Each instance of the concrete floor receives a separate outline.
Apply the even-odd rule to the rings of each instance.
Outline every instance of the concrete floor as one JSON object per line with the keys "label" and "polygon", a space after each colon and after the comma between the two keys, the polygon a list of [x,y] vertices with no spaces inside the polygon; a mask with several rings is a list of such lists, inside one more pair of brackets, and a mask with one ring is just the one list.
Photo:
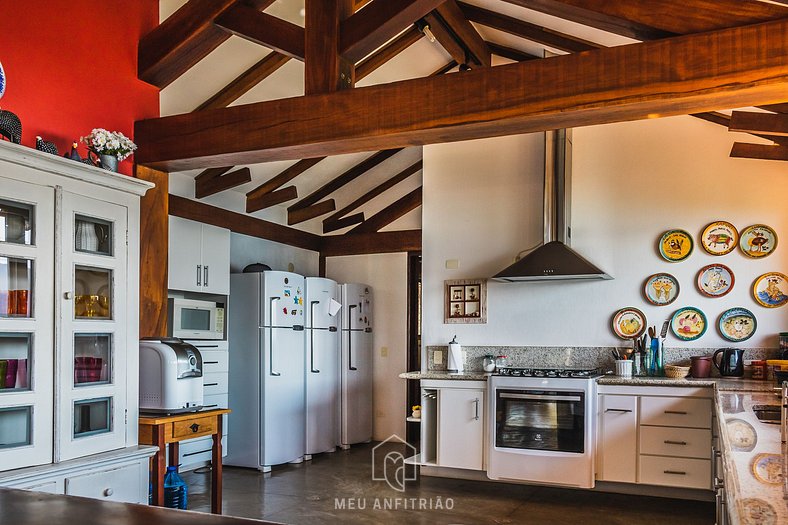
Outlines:
{"label": "concrete floor", "polygon": [[[714,523],[714,507],[713,503],[610,494],[577,490],[425,477],[405,482],[405,493],[394,491],[386,482],[371,480],[372,445],[359,445],[347,451],[316,455],[311,462],[275,468],[271,474],[263,474],[254,470],[224,467],[223,514],[293,524],[447,524],[634,525],[638,524],[709,525]],[[209,512],[209,501],[210,475],[189,472],[182,475],[189,487],[189,510]],[[416,510],[421,503],[426,510]]]}

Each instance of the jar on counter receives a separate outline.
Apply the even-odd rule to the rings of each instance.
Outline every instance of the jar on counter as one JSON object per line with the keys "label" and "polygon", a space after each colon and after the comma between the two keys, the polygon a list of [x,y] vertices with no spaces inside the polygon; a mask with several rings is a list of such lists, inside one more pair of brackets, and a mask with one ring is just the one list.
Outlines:
{"label": "jar on counter", "polygon": [[496,369],[506,368],[509,366],[507,356],[503,355],[498,355],[495,359],[495,365]]}
{"label": "jar on counter", "polygon": [[757,380],[766,380],[768,375],[767,361],[763,360],[755,360],[751,362],[752,370],[752,379]]}
{"label": "jar on counter", "polygon": [[494,372],[496,367],[495,358],[493,355],[485,355],[483,359],[483,370],[488,373]]}

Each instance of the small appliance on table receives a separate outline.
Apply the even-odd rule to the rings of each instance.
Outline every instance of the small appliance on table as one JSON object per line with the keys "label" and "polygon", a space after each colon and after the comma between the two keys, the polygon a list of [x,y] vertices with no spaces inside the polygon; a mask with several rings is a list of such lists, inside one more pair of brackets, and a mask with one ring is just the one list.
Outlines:
{"label": "small appliance on table", "polygon": [[140,388],[139,395],[141,412],[161,414],[174,414],[199,410],[203,404],[202,356],[197,348],[177,338],[145,338],[140,341],[140,369]]}

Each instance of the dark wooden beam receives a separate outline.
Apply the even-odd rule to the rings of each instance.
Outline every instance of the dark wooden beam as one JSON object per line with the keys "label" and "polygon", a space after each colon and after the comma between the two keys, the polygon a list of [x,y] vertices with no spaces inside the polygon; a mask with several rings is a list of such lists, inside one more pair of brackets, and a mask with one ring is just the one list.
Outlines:
{"label": "dark wooden beam", "polygon": [[288,208],[288,211],[294,211],[300,209],[306,208],[318,202],[332,193],[360,176],[374,167],[380,164],[403,149],[401,148],[379,151],[353,167],[352,167],[311,194]]}
{"label": "dark wooden beam", "polygon": [[323,221],[323,234],[328,233],[349,227],[364,222],[365,218],[364,213],[356,213],[345,217],[329,221],[328,219]]}
{"label": "dark wooden beam", "polygon": [[305,94],[326,93],[353,87],[354,81],[354,62],[347,60],[340,55],[339,45],[340,33],[340,22],[350,16],[353,12],[353,5],[352,0],[305,0]]}
{"label": "dark wooden beam", "polygon": [[156,187],[149,190],[141,200],[140,207],[140,276],[139,332],[141,337],[163,337],[167,335],[168,249],[168,190],[169,174],[139,166],[135,166],[135,176],[140,179],[155,183]]}
{"label": "dark wooden beam", "polygon": [[355,64],[399,34],[405,29],[431,11],[445,0],[386,0],[381,2],[375,1],[342,22],[340,29],[340,53]]}
{"label": "dark wooden beam", "polygon": [[228,32],[245,39],[267,47],[284,55],[303,61],[305,57],[305,34],[303,28],[279,18],[259,11],[242,3],[237,3],[225,11],[215,19],[215,24]]}
{"label": "dark wooden beam", "polygon": [[252,213],[258,211],[298,198],[297,188],[294,186],[288,186],[288,187],[268,193],[263,194],[253,199],[247,198],[246,207],[246,213]]}
{"label": "dark wooden beam", "polygon": [[415,26],[410,26],[406,31],[374,53],[357,64],[355,71],[356,83],[365,77],[419,40],[424,36]]}
{"label": "dark wooden beam", "polygon": [[459,65],[453,60],[432,73],[431,74],[430,76],[434,76],[446,74],[447,73]]}
{"label": "dark wooden beam", "polygon": [[540,12],[619,35],[642,41],[652,40],[676,36],[673,32],[655,28],[635,21],[624,18],[620,15],[602,12],[585,7],[584,4],[597,6],[592,2],[555,0],[505,0],[506,2]]}
{"label": "dark wooden beam", "polygon": [[255,207],[257,199],[259,199],[287,183],[306,171],[324,159],[326,157],[316,157],[318,158],[304,159],[299,161],[289,167],[277,175],[246,194],[247,196],[247,209]]}
{"label": "dark wooden beam", "polygon": [[[714,111],[712,112],[696,113],[691,116],[729,128],[731,117],[723,113]],[[782,142],[786,142],[786,138],[781,136],[767,135],[755,133],[750,133],[753,135],[764,139],[782,143]]]}
{"label": "dark wooden beam", "polygon": [[700,112],[729,107],[772,104],[784,102],[788,75],[788,19],[749,26],[603,49],[470,71],[460,75],[435,76],[306,97],[298,97],[136,122],[137,162],[159,169],[177,170],[319,156],[480,138]]}
{"label": "dark wooden beam", "polygon": [[788,102],[784,103],[773,104],[760,106],[759,107],[764,110],[771,111],[777,113],[788,113]]}
{"label": "dark wooden beam", "polygon": [[319,258],[318,276],[321,277],[325,278],[326,276],[326,257],[320,253]]}
{"label": "dark wooden beam", "polygon": [[765,134],[784,137],[788,136],[788,115],[782,114],[763,113],[742,111],[733,111],[728,126],[730,131]]}
{"label": "dark wooden beam", "polygon": [[246,93],[281,67],[292,58],[273,51],[262,59],[235,79],[229,84],[213,96],[196,108],[195,111],[226,107]]}
{"label": "dark wooden beam", "polygon": [[327,199],[329,200],[319,202],[306,208],[288,209],[288,225],[294,225],[320,216],[333,211],[337,208],[334,199]]}
{"label": "dark wooden beam", "polygon": [[387,180],[366,193],[324,220],[324,234],[342,228],[333,228],[344,215],[358,208],[397,184],[423,169],[423,161],[419,160]]}
{"label": "dark wooden beam", "polygon": [[214,18],[234,3],[236,0],[190,0],[139,41],[138,49],[137,70],[139,79],[143,80],[160,88],[164,88],[207,55],[227,39],[229,35],[214,26],[212,22]]}
{"label": "dark wooden beam", "polygon": [[504,32],[566,52],[580,52],[595,49],[604,46],[562,33],[492,11],[469,4],[457,2],[463,13],[469,20]]}
{"label": "dark wooden beam", "polygon": [[351,230],[349,233],[373,233],[378,231],[382,228],[422,205],[422,188],[419,187],[396,201]]}
{"label": "dark wooden beam", "polygon": [[539,59],[540,57],[523,52],[516,49],[488,41],[487,44],[493,54],[505,58],[518,62],[529,60]]}
{"label": "dark wooden beam", "polygon": [[422,250],[422,230],[403,230],[397,231],[372,233],[364,234],[351,234],[324,236],[320,252],[323,257],[337,256],[418,251]]}
{"label": "dark wooden beam", "polygon": [[[436,30],[433,26],[433,32],[440,43],[448,50],[443,42],[448,38],[458,43],[464,51],[460,59],[450,52],[453,59],[459,63],[466,63],[471,66],[476,65],[486,67],[491,66],[491,52],[486,43],[461,11],[455,0],[447,0],[428,16],[427,20],[434,20],[445,29]],[[466,51],[469,56],[465,57]]]}
{"label": "dark wooden beam", "polygon": [[188,219],[229,229],[234,232],[265,239],[313,251],[319,251],[321,246],[321,240],[320,236],[243,214],[234,212],[175,195],[169,194],[169,214]]}
{"label": "dark wooden beam", "polygon": [[242,168],[226,174],[209,178],[195,179],[195,197],[199,199],[251,182],[251,173],[249,168]]}
{"label": "dark wooden beam", "polygon": [[755,144],[736,142],[733,145],[730,155],[731,157],[746,158],[765,160],[777,160],[788,161],[788,146],[777,144],[773,145]]}

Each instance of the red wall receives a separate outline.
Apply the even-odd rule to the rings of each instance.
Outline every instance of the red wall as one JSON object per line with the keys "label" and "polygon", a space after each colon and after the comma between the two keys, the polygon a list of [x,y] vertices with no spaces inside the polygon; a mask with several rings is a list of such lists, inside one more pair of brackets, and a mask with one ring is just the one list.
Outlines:
{"label": "red wall", "polygon": [[[0,101],[0,108],[15,112],[22,121],[23,133],[22,144],[34,148],[36,134],[54,142],[61,153],[70,150],[71,143],[98,127],[122,132],[133,139],[133,121],[159,115],[158,89],[137,79],[137,46],[139,39],[158,24],[158,0],[141,0],[101,2],[93,0],[47,0],[45,1],[4,1],[0,15],[0,60],[6,73],[7,85],[5,96]],[[120,171],[129,175],[132,171],[133,156],[120,164]],[[86,155],[85,146],[80,145],[80,155]]]}

